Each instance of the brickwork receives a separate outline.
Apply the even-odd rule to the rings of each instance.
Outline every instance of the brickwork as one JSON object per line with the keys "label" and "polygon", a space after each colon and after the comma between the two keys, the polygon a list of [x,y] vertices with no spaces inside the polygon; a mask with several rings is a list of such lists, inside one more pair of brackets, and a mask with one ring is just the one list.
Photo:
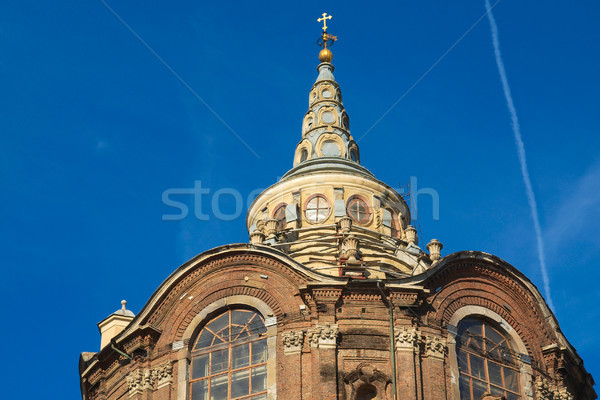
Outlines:
{"label": "brickwork", "polygon": [[[467,261],[450,259],[420,281],[414,280],[404,288],[400,282],[385,282],[384,290],[394,307],[393,351],[390,342],[389,310],[375,282],[322,277],[280,257],[247,247],[243,251],[227,249],[200,262],[190,264],[167,280],[125,331],[114,339],[113,344],[119,352],[108,346],[89,360],[80,362],[83,399],[183,400],[188,398],[186,378],[189,349],[202,325],[197,316],[206,314],[205,320],[246,298],[250,307],[266,310],[274,324],[268,328],[274,344],[269,355],[275,366],[269,372],[273,386],[269,390],[269,399],[302,400],[315,399],[352,400],[363,390],[375,390],[379,399],[456,400],[456,366],[451,353],[453,349],[451,322],[467,310],[486,310],[502,319],[523,342],[523,350],[531,359],[530,389],[523,388],[523,400],[533,400],[573,393],[575,387],[583,388],[581,399],[595,399],[590,380],[575,352],[568,346],[536,292],[521,275],[497,260],[473,257]],[[392,370],[392,356],[396,359],[396,376]],[[397,393],[392,392],[395,380]]]}

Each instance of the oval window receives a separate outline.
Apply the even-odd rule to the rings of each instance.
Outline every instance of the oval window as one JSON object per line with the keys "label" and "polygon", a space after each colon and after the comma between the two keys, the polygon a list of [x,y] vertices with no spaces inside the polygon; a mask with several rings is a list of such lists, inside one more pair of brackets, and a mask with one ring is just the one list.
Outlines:
{"label": "oval window", "polygon": [[324,156],[332,157],[336,157],[341,155],[341,151],[337,143],[333,141],[329,140],[328,140],[323,143],[321,151]]}
{"label": "oval window", "polygon": [[332,112],[328,111],[327,111],[322,114],[322,121],[327,124],[331,124],[335,122],[334,114]]}
{"label": "oval window", "polygon": [[305,161],[308,157],[308,151],[306,149],[302,149],[300,158],[300,162],[301,162]]}

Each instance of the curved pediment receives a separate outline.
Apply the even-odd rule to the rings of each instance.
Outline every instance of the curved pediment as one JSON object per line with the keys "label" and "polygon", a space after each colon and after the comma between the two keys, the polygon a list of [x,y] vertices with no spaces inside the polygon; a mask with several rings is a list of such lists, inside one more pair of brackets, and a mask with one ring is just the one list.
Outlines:
{"label": "curved pediment", "polygon": [[[193,303],[199,301],[190,293],[195,287],[205,290],[207,283],[214,285],[216,277],[218,281],[233,282],[233,273],[243,282],[236,282],[236,286],[240,292],[246,290],[251,291],[262,286],[268,286],[276,280],[280,285],[296,289],[309,283],[334,284],[344,283],[348,279],[326,276],[309,269],[280,252],[270,247],[245,244],[233,244],[219,247],[203,252],[178,268],[161,284],[132,322],[116,339],[118,341],[138,329],[148,325],[161,329],[167,315],[173,313],[175,308],[180,307],[181,300],[186,299]],[[276,291],[269,291],[272,297]],[[274,310],[279,309],[274,305]]]}

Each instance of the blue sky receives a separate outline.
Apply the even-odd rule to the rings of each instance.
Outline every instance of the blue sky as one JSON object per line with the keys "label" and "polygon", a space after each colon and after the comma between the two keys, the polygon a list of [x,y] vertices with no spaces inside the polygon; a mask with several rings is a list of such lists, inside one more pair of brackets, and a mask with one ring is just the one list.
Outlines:
{"label": "blue sky", "polygon": [[[202,251],[227,243],[248,242],[243,217],[225,221],[213,217],[211,202],[217,189],[232,189],[244,196],[270,185],[290,168],[311,86],[316,76],[319,25],[316,20],[324,10],[334,16],[329,30],[340,37],[333,50],[336,80],[341,84],[354,138],[360,138],[485,11],[484,2],[404,1],[385,4],[358,2],[220,2],[105,1],[260,157],[254,155],[100,1],[17,1],[0,3],[0,201],[2,268],[1,294],[6,313],[1,329],[7,353],[0,372],[15,394],[28,387],[28,397],[78,398],[77,362],[80,351],[97,351],[101,340],[95,325],[127,300],[137,313],[160,283],[179,265]],[[599,102],[599,4],[593,1],[545,2],[501,0],[494,10],[505,66],[519,118],[544,238],[552,298],[561,328],[584,360],[587,368],[600,382],[600,351],[595,341],[600,322],[598,277],[600,203]],[[533,227],[508,113],[495,61],[488,19],[484,19],[360,142],[362,164],[391,186],[400,187],[416,176],[419,188],[434,188],[440,195],[440,219],[433,221],[429,197],[418,197],[422,244],[435,237],[444,243],[443,255],[462,250],[483,250],[503,258],[525,273],[539,288],[543,287]],[[163,221],[162,216],[174,212],[161,201],[164,190],[193,187],[196,180],[212,192],[203,198],[202,211],[212,217],[204,222],[191,215],[180,221]],[[219,206],[223,214],[236,211],[232,196],[221,196]],[[47,365],[43,370],[31,370],[32,365]],[[191,206],[191,196],[179,198]]]}

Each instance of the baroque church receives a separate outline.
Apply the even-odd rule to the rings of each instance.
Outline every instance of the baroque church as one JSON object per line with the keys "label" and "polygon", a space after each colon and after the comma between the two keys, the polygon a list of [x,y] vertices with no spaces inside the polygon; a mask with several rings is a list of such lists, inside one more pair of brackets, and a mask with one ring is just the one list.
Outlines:
{"label": "baroque church", "polygon": [[328,16],[323,13],[319,71],[308,97],[308,109],[303,118],[301,139],[296,148],[292,167],[279,181],[261,193],[250,206],[246,221],[250,242],[222,246],[203,252],[176,269],[155,292],[136,316],[125,306],[98,323],[101,336],[99,352],[82,352],[78,365],[83,400],[129,399],[134,400],[317,400],[380,400],[595,400],[594,382],[577,353],[559,329],[558,321],[532,282],[510,264],[491,254],[467,250],[442,256],[442,243],[435,239],[426,244],[420,243],[404,198],[360,164],[360,151],[350,132],[348,115],[344,109],[340,87],[334,77],[330,45],[337,38],[327,33]]}

